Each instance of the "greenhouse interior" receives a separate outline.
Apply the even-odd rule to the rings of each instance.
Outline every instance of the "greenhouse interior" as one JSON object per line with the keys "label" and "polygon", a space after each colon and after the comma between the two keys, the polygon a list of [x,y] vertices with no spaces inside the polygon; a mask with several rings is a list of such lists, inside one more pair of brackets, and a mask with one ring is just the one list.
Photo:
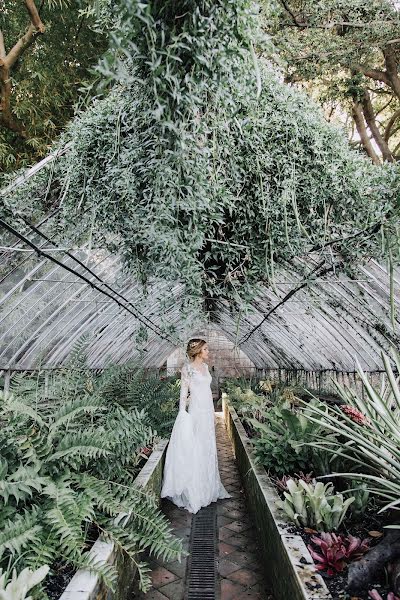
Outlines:
{"label": "greenhouse interior", "polygon": [[0,4],[0,97],[0,600],[400,600],[400,4],[393,0],[116,0],[3,0]]}

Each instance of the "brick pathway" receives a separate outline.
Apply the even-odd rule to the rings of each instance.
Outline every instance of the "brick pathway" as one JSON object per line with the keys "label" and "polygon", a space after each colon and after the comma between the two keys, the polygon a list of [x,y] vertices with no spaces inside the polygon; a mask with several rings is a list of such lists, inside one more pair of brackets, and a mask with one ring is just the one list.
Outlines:
{"label": "brick pathway", "polygon": [[[217,600],[274,600],[264,577],[263,570],[258,558],[260,552],[257,543],[257,533],[247,512],[245,498],[229,439],[225,427],[222,413],[216,412],[216,432],[219,466],[222,482],[233,498],[217,501],[217,522],[219,543],[218,574],[218,587]],[[152,569],[152,589],[145,594],[139,594],[134,597],[143,600],[183,600],[185,576],[187,560],[168,563],[150,558],[148,561]],[[184,548],[188,551],[192,515],[185,510],[177,507],[166,499],[162,499],[161,509],[169,518],[174,529],[174,534],[182,538]]]}

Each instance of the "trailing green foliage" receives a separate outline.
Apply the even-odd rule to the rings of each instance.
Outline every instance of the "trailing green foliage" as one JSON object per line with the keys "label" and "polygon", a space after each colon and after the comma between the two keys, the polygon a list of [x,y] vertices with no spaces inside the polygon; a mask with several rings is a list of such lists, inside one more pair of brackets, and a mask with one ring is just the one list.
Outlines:
{"label": "trailing green foliage", "polygon": [[354,500],[354,497],[344,499],[342,494],[335,494],[332,483],[324,484],[320,482],[311,484],[307,483],[303,480],[299,478],[298,483],[290,479],[287,483],[288,492],[284,492],[285,501],[278,500],[277,504],[285,513],[298,526],[313,528],[319,531],[334,531],[339,527],[343,520],[349,507]]}
{"label": "trailing green foliage", "polygon": [[[156,497],[134,485],[142,448],[153,444],[157,437],[149,422],[149,416],[145,410],[115,402],[110,391],[116,376],[116,368],[97,376],[85,371],[69,370],[55,376],[48,390],[37,380],[34,386],[24,384],[18,397],[18,384],[12,382],[12,394],[0,397],[0,520],[3,525],[0,535],[0,565],[36,568],[44,564],[52,565],[59,558],[77,567],[86,567],[100,574],[111,587],[116,576],[114,567],[95,562],[87,552],[86,527],[92,523],[137,565],[142,590],[148,590],[150,582],[148,565],[139,560],[139,552],[147,548],[151,554],[170,560],[181,557],[182,542],[173,536],[168,521],[160,511]],[[82,347],[73,354],[70,366],[82,361]]]}
{"label": "trailing green foliage", "polygon": [[[394,263],[399,260],[396,228],[399,181],[397,166],[377,168],[349,148],[342,132],[326,123],[320,111],[306,95],[286,86],[264,58],[257,60],[255,50],[269,48],[259,30],[259,16],[250,0],[159,1],[117,0],[118,27],[111,36],[111,46],[98,68],[107,83],[116,83],[108,97],[98,99],[72,122],[56,146],[60,148],[71,142],[71,148],[52,165],[52,174],[43,171],[8,197],[3,215],[23,227],[14,217],[29,201],[33,211],[44,205],[48,188],[57,205],[57,196],[64,196],[58,222],[69,231],[78,221],[94,234],[92,240],[122,254],[132,275],[145,284],[161,277],[172,286],[178,281],[186,285],[181,308],[182,315],[201,305],[201,298],[206,296],[208,310],[218,298],[229,299],[232,308],[248,309],[262,284],[274,285],[274,271],[281,263],[307,278],[308,268],[295,257],[308,256],[312,249],[336,240],[334,247],[340,257],[334,268],[356,273],[356,265],[371,255],[379,259],[391,250]],[[164,292],[166,307],[176,303],[176,295]]]}

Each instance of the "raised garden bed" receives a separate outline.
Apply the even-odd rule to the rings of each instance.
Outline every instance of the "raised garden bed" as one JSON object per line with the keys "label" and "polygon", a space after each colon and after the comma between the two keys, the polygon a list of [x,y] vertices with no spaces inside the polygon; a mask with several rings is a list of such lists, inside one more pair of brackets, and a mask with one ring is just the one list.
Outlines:
{"label": "raised garden bed", "polygon": [[[113,592],[103,584],[98,576],[86,570],[77,571],[60,597],[60,600],[97,600],[110,599],[124,600],[132,596],[136,572],[135,566],[119,552],[115,548],[113,543],[104,541],[100,535],[90,551],[91,556],[106,563],[115,565],[118,572],[117,588]],[[157,443],[145,464],[135,479],[135,485],[139,486],[147,491],[153,492],[160,502],[163,469],[168,441],[163,439]]]}
{"label": "raised garden bed", "polygon": [[258,531],[261,545],[264,568],[271,582],[276,600],[332,600],[332,597],[323,579],[316,569],[312,558],[301,536],[292,532],[293,528],[291,523],[284,519],[277,507],[276,502],[279,498],[276,489],[262,466],[255,464],[251,442],[246,433],[234,408],[230,406],[227,395],[222,394],[222,405],[226,425],[232,444],[238,467],[246,494],[248,504]]}

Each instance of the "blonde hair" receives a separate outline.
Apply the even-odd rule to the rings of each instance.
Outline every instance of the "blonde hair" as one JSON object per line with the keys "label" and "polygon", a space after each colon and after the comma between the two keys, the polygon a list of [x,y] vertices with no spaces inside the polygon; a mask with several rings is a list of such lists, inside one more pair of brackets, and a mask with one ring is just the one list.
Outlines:
{"label": "blonde hair", "polygon": [[188,341],[186,353],[189,358],[191,360],[195,358],[201,351],[204,346],[207,342],[205,340],[198,338],[193,338]]}

